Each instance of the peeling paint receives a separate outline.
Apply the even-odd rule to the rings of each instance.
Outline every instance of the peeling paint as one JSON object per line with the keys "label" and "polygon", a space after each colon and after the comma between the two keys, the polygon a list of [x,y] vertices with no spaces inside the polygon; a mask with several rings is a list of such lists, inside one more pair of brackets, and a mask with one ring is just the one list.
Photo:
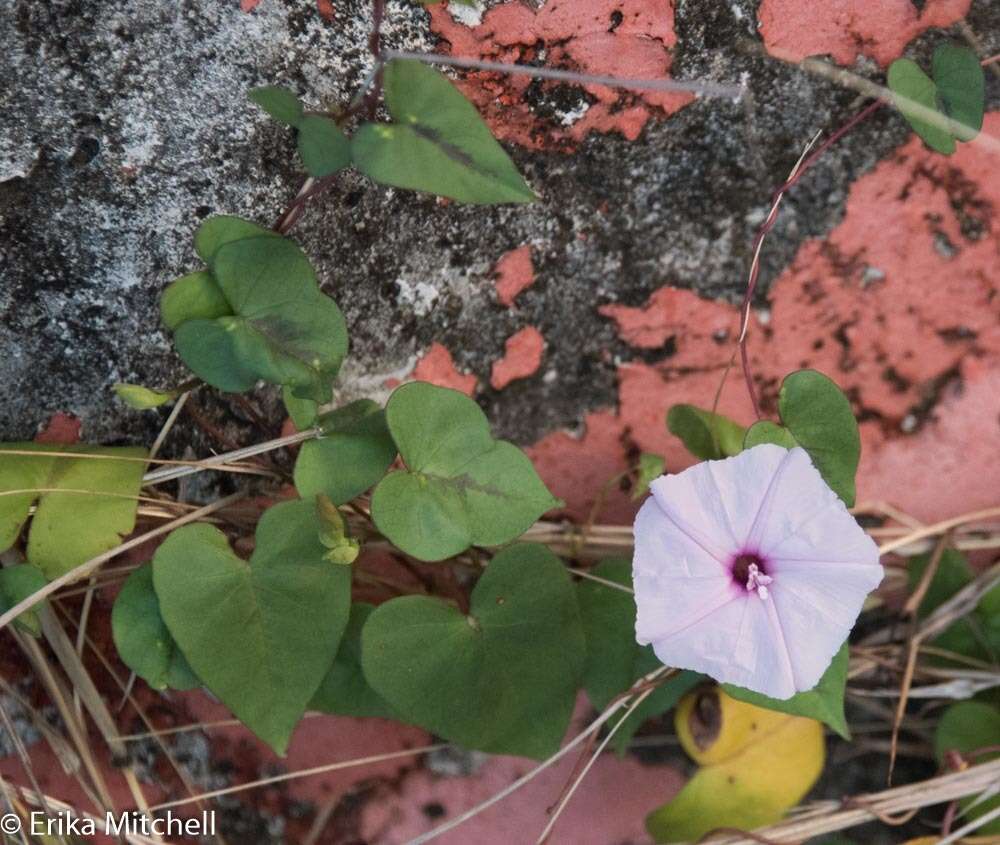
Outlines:
{"label": "peeling paint", "polygon": [[411,373],[411,379],[425,381],[440,386],[455,389],[471,396],[476,389],[477,381],[475,375],[461,373],[456,367],[450,351],[440,343],[434,342],[419,360]]}
{"label": "peeling paint", "polygon": [[509,308],[520,293],[533,284],[535,278],[530,245],[524,245],[504,254],[494,268],[496,292],[498,301]]}
{"label": "peeling paint", "polygon": [[514,380],[526,378],[534,374],[540,368],[545,345],[544,337],[534,326],[527,326],[508,338],[505,343],[505,355],[493,364],[490,383],[494,389],[501,390]]}
{"label": "peeling paint", "polygon": [[930,27],[947,27],[964,18],[970,8],[971,0],[927,0],[920,10],[914,0],[826,0],[816,3],[799,0],[763,0],[759,10],[760,33],[769,52],[798,62],[808,56],[829,54],[840,65],[851,65],[861,56],[868,56],[884,67],[900,55],[908,43]]}
{"label": "peeling paint", "polygon": [[[474,28],[458,22],[447,7],[429,6],[432,30],[448,42],[451,55],[496,61],[527,63],[543,60],[546,66],[594,74],[651,79],[669,78],[676,41],[673,2],[661,0],[653,4],[642,0],[550,0],[536,10],[516,0],[491,7]],[[671,115],[694,99],[684,92],[623,92],[599,85],[574,85],[536,82],[524,77],[504,78],[496,73],[469,73],[458,85],[479,108],[498,137],[535,148],[572,146],[592,131],[618,132],[633,141],[652,117]]]}

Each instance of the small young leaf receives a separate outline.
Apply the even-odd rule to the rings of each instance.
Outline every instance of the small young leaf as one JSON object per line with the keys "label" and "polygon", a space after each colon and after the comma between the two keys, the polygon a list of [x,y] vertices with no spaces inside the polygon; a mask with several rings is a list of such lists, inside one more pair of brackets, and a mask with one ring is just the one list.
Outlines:
{"label": "small young leaf", "polygon": [[363,673],[373,688],[403,720],[417,724],[463,746],[493,753],[543,758],[557,750],[569,723],[584,659],[584,641],[573,587],[563,564],[545,547],[518,543],[495,556],[474,588],[468,617],[438,597],[406,596],[383,603],[371,614],[361,633]]}
{"label": "small young leaf", "polygon": [[781,446],[787,449],[795,448],[798,444],[787,429],[769,420],[760,420],[747,429],[743,444],[743,449],[748,449],[758,445],[769,443]]}
{"label": "small young leaf", "polygon": [[351,140],[352,157],[359,170],[381,184],[427,192],[469,203],[514,203],[531,202],[536,198],[476,110],[442,73],[417,61],[396,61],[387,63],[384,73],[386,103],[395,124],[365,124],[356,131]]}
{"label": "small young leaf", "polygon": [[384,411],[374,401],[362,399],[320,416],[319,424],[324,433],[322,438],[303,443],[294,467],[294,482],[301,497],[309,498],[321,493],[329,497],[335,505],[343,504],[365,492],[383,477],[396,456],[396,447],[388,430]]}
{"label": "small young leaf", "polygon": [[631,496],[634,501],[647,494],[651,482],[664,473],[665,469],[664,459],[659,455],[643,452],[639,459],[637,478]]}
{"label": "small young leaf", "polygon": [[958,140],[969,141],[976,137],[982,126],[984,107],[984,93],[985,81],[983,69],[977,56],[972,50],[958,45],[945,43],[936,47],[932,61],[932,71],[938,94],[942,101],[946,115],[964,126],[960,129],[956,128],[955,133]]}
{"label": "small young leaf", "polygon": [[153,583],[152,564],[145,564],[134,571],[123,584],[112,609],[112,633],[116,648],[123,662],[154,689],[162,690],[169,688],[180,690],[192,689],[201,685],[163,621]]}
{"label": "small young leaf", "polygon": [[339,510],[328,497],[320,493],[316,497],[316,512],[319,525],[319,537],[321,542],[328,550],[324,557],[333,563],[340,565],[350,565],[358,556],[361,544],[350,536],[347,524]]}
{"label": "small young leaf", "polygon": [[809,717],[825,723],[846,740],[851,740],[850,732],[844,713],[844,699],[849,658],[846,642],[837,653],[816,687],[811,690],[799,693],[786,700],[773,699],[758,693],[729,684],[721,685],[726,693],[736,699],[764,708],[794,715]]}
{"label": "small young leaf", "polygon": [[817,371],[807,369],[793,372],[783,380],[779,396],[779,411],[782,422],[799,445],[804,448],[825,481],[849,507],[853,506],[855,498],[855,477],[860,457],[861,442],[857,424],[848,399],[833,381]]}
{"label": "small young leaf", "polygon": [[146,410],[160,406],[176,399],[177,393],[172,391],[160,392],[138,384],[116,383],[113,388],[117,396],[130,407],[136,410]]}
{"label": "small young leaf", "polygon": [[367,717],[396,718],[389,706],[368,683],[362,672],[361,639],[363,626],[375,609],[372,605],[364,603],[354,603],[351,608],[349,620],[334,661],[309,705],[309,709],[331,714],[363,718]]}
{"label": "small young leaf", "polygon": [[298,125],[298,149],[307,171],[313,178],[323,178],[351,164],[350,143],[335,121],[319,115],[310,115],[303,118]]}
{"label": "small young leaf", "polygon": [[741,426],[724,416],[700,409],[689,404],[679,404],[671,407],[667,416],[667,425],[670,432],[681,439],[688,450],[695,456],[704,460],[716,460],[735,455],[742,451],[745,429]]}
{"label": "small young leaf", "polygon": [[240,720],[279,754],[284,754],[292,732],[335,657],[349,615],[351,568],[334,565],[324,558],[326,550],[320,541],[314,501],[298,501],[279,503],[266,511],[257,526],[255,549],[248,563],[235,556],[223,532],[207,524],[187,525],[172,532],[153,557],[153,581],[163,619],[198,677]]}
{"label": "small young leaf", "polygon": [[204,262],[210,264],[217,250],[224,245],[240,240],[264,236],[281,237],[276,233],[239,217],[231,215],[218,215],[206,219],[199,227],[194,236],[195,251]]}
{"label": "small young leaf", "polygon": [[[933,80],[913,61],[907,58],[900,58],[891,63],[887,76],[888,86],[893,92],[930,109],[938,110],[937,95],[937,88]],[[955,151],[955,140],[951,133],[928,122],[916,113],[910,104],[897,98],[896,106],[917,133],[930,148],[943,154],[950,155]]]}
{"label": "small young leaf", "polygon": [[[138,459],[147,456],[144,449],[29,443],[0,444],[0,492],[9,494],[0,496],[0,550],[6,550],[14,543],[34,503],[38,503],[28,536],[27,559],[51,580],[98,555],[121,544],[122,538],[134,529],[139,492],[146,464]],[[72,453],[75,457],[60,457],[48,455],[11,455],[8,450]]]}
{"label": "small young leaf", "polygon": [[204,319],[209,320],[232,314],[232,309],[219,287],[208,271],[196,271],[180,278],[171,283],[162,294],[160,302],[161,320],[171,332],[187,320]]}
{"label": "small young leaf", "polygon": [[274,86],[264,86],[250,90],[248,97],[274,119],[279,122],[294,127],[298,127],[303,117],[303,108],[295,94],[285,88]]}
{"label": "small young leaf", "polygon": [[211,263],[212,275],[232,309],[232,315],[211,320],[191,319],[178,326],[174,339],[180,356],[198,376],[222,391],[241,392],[251,389],[258,379],[289,386],[294,396],[324,402],[331,397],[331,383],[347,351],[346,323],[336,303],[319,290],[313,270],[302,251],[291,241],[271,234],[226,242],[215,250]]}
{"label": "small young leaf", "polygon": [[493,440],[486,417],[476,403],[458,391],[414,381],[395,390],[386,407],[387,425],[408,469],[390,473],[377,485],[372,498],[372,515],[378,529],[400,549],[422,560],[437,561],[459,553],[471,545],[498,546],[517,538],[544,512],[560,505],[539,478],[528,458],[510,442]]}
{"label": "small young leaf", "polygon": [[[18,564],[0,569],[0,614],[5,613],[23,600],[45,587],[47,583],[45,577],[39,569],[29,564]],[[36,607],[28,609],[17,616],[14,620],[14,627],[37,638],[41,633],[41,624]]]}

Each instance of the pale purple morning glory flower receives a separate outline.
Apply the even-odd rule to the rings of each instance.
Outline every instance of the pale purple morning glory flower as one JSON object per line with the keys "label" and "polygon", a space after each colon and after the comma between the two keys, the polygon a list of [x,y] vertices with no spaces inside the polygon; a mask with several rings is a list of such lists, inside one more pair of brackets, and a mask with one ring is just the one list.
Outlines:
{"label": "pale purple morning glory flower", "polygon": [[662,476],[651,483],[652,496],[643,504],[635,521],[634,590],[637,608],[636,637],[639,644],[650,644],[665,665],[701,671],[716,679],[783,700],[815,686],[849,633],[867,596],[883,578],[878,549],[823,480],[804,449],[759,445],[725,460],[703,462],[678,474]]}

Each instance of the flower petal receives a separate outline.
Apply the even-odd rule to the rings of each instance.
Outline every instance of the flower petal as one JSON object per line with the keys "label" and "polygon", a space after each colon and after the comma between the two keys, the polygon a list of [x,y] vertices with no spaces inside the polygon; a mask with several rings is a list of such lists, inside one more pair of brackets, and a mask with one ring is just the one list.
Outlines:
{"label": "flower petal", "polygon": [[652,642],[655,654],[666,665],[704,672],[720,682],[736,684],[775,698],[788,698],[796,691],[793,674],[787,650],[777,645],[770,601],[744,591],[728,603],[719,607],[682,631]]}
{"label": "flower petal", "polygon": [[766,444],[742,452],[738,456],[719,461],[709,461],[698,464],[678,474],[662,476],[651,483],[650,490],[660,507],[678,527],[715,557],[724,562],[733,554],[742,549],[778,468],[788,453],[782,447]]}

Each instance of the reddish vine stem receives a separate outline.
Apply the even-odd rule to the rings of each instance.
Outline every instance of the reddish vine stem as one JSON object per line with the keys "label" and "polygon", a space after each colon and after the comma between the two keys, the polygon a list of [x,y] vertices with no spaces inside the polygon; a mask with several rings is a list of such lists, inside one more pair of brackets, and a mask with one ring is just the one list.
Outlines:
{"label": "reddish vine stem", "polygon": [[756,257],[760,250],[764,239],[776,223],[778,207],[785,193],[794,186],[816,161],[831,147],[855,127],[870,116],[884,104],[883,100],[876,99],[834,133],[802,162],[791,177],[782,184],[772,195],[772,211],[761,226],[754,239],[752,251],[755,257],[751,267],[746,291],[741,307],[741,330],[738,342],[745,381],[756,419],[762,418],[753,379],[746,342],[748,331],[750,311],[759,276],[760,265]]}
{"label": "reddish vine stem", "polygon": [[[367,112],[369,119],[374,119],[376,109],[382,91],[383,65],[381,54],[381,29],[385,16],[385,0],[373,0],[373,21],[368,43],[369,49],[375,63],[375,69],[370,81],[370,88],[360,102],[349,105],[340,113],[336,120],[338,124],[342,124],[361,111]],[[315,196],[328,190],[333,184],[338,174],[335,173],[317,180],[310,178],[305,181],[296,196],[281,214],[272,229],[282,235],[287,234],[298,221],[307,202]]]}

